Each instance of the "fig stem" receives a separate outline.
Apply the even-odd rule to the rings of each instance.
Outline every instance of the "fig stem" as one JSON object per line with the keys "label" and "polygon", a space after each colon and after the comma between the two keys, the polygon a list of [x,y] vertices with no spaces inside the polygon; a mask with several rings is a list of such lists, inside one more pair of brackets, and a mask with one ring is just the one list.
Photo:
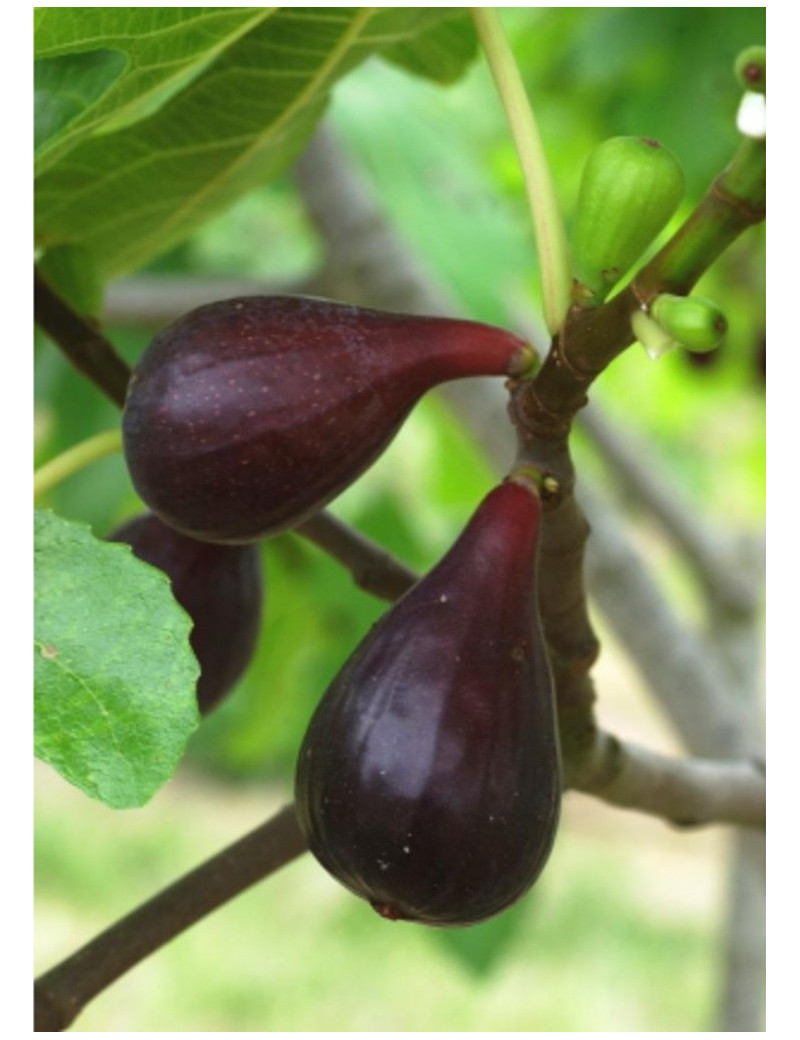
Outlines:
{"label": "fig stem", "polygon": [[42,465],[34,472],[34,497],[40,496],[90,464],[122,450],[122,438],[120,429],[116,428],[92,436],[68,449]]}
{"label": "fig stem", "polygon": [[190,872],[135,909],[35,981],[35,1031],[64,1031],[90,1001],[131,968],[201,919],[255,883],[264,879],[306,851],[306,843],[298,827],[293,805],[287,805],[267,821]]}
{"label": "fig stem", "polygon": [[567,240],[553,181],[532,107],[526,93],[523,81],[496,8],[469,8],[507,118],[521,167],[540,261],[545,322],[552,336],[559,331],[568,311],[571,296],[572,282]]}

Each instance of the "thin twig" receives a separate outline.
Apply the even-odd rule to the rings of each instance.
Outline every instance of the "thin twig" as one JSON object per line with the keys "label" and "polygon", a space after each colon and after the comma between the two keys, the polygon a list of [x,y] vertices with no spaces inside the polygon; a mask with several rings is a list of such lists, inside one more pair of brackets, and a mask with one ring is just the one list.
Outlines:
{"label": "thin twig", "polygon": [[36,324],[48,335],[77,369],[91,381],[116,404],[121,407],[124,403],[131,369],[106,337],[93,325],[74,311],[52,288],[35,267],[34,274],[34,315]]}
{"label": "thin twig", "polygon": [[541,274],[544,316],[550,334],[555,335],[561,327],[569,307],[572,283],[566,235],[553,180],[547,161],[538,128],[523,80],[496,8],[472,7],[470,11],[493,78],[507,118],[518,156],[533,224]]}
{"label": "thin twig", "polygon": [[127,971],[204,917],[255,883],[269,876],[304,852],[306,844],[297,824],[293,806],[287,806],[269,820],[186,875],[109,928],[68,958],[38,978],[35,984],[35,1031],[64,1031],[89,1002]]}
{"label": "thin twig", "polygon": [[300,535],[317,546],[348,569],[355,584],[378,598],[392,601],[398,598],[416,583],[419,577],[416,573],[380,546],[329,513],[320,513],[294,529],[293,533]]}
{"label": "thin twig", "polygon": [[121,430],[113,429],[95,435],[83,441],[40,466],[34,475],[33,488],[35,497],[40,496],[89,464],[122,450]]}

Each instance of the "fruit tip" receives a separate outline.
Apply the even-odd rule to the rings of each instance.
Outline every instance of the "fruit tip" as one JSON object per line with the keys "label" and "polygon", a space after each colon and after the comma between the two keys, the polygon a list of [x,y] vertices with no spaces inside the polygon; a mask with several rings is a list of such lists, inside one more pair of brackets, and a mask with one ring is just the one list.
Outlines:
{"label": "fruit tip", "polygon": [[404,920],[408,920],[409,917],[392,904],[375,901],[371,901],[372,908],[382,917],[387,920],[393,921]]}

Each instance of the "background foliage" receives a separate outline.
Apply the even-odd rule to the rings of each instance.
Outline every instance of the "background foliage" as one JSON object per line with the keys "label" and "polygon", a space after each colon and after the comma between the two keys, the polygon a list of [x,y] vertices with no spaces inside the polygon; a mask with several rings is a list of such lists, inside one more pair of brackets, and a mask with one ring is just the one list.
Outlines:
{"label": "background foliage", "polygon": [[[322,253],[286,170],[324,108],[378,191],[386,213],[470,316],[507,325],[536,311],[538,276],[517,163],[485,69],[468,61],[475,47],[467,21],[439,18],[446,9],[334,9],[330,18],[311,15],[316,9],[44,9],[36,11],[45,117],[37,125],[37,230],[45,262],[77,300],[92,300],[108,277],[124,272],[288,280],[312,272]],[[83,1029],[333,1029],[688,1030],[702,1028],[712,996],[721,835],[667,837],[660,823],[631,820],[570,798],[555,857],[535,892],[518,908],[480,928],[450,933],[386,927],[306,860],[236,902],[144,965],[89,1008]],[[43,774],[37,839],[41,968],[269,811],[289,792],[294,755],[313,704],[383,606],[357,590],[336,564],[290,534],[263,545],[268,603],[257,657],[234,695],[196,731],[179,776],[145,809],[116,815]],[[595,142],[618,133],[645,134],[663,141],[680,158],[688,178],[685,213],[734,150],[738,92],[730,70],[737,51],[764,36],[764,8],[515,8],[502,12],[534,102],[566,217],[570,219],[582,163]],[[724,346],[702,367],[677,351],[652,364],[638,347],[626,352],[600,380],[595,394],[703,509],[731,530],[760,524],[764,496],[763,232],[753,230],[710,271],[698,290],[719,302],[731,324]],[[440,401],[426,399],[377,465],[334,504],[335,511],[421,570],[438,559],[494,478],[480,451]],[[40,462],[119,420],[115,410],[42,339],[36,348],[36,453]],[[63,517],[89,523],[99,537],[140,508],[119,457],[101,461],[51,492],[43,503]],[[601,719],[608,712],[623,735],[645,731],[668,748],[671,741],[611,649],[603,665]],[[688,611],[697,609],[692,590],[646,526],[635,530]],[[137,357],[151,334],[140,328],[108,329],[129,361]],[[79,16],[54,22],[61,11],[101,11],[95,50],[86,52]],[[605,474],[589,445],[577,441],[579,472]],[[672,883],[653,881],[649,846],[673,866]],[[369,57],[389,39],[393,64]],[[445,88],[407,69],[453,82]],[[198,997],[197,978],[214,980]]]}

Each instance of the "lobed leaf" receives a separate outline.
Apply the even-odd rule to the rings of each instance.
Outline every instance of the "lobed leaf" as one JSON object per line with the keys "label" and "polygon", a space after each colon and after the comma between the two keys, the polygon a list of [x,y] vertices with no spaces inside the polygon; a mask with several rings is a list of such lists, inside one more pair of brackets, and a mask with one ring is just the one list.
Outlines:
{"label": "lobed leaf", "polygon": [[174,772],[199,718],[195,690],[199,668],[188,643],[191,621],[173,597],[167,576],[136,559],[127,546],[96,540],[87,526],[62,519],[49,511],[35,511],[35,754],[81,790],[115,808],[142,806]]}
{"label": "lobed leaf", "polygon": [[[453,9],[395,8],[247,8],[251,22],[219,40],[202,52],[202,69],[186,61],[180,65],[179,90],[165,98],[166,78],[159,81],[163,93],[148,94],[161,105],[133,124],[110,129],[109,117],[142,115],[145,91],[132,98],[131,73],[121,76],[83,116],[76,116],[51,138],[63,152],[37,180],[36,233],[40,248],[71,242],[90,249],[104,278],[135,268],[182,239],[241,194],[284,171],[301,150],[326,106],[334,83],[370,55],[384,51],[421,73],[451,79],[468,61],[469,42],[462,27],[454,31],[435,28],[453,16]],[[69,135],[83,134],[103,116],[103,133],[77,140]],[[47,57],[69,44],[55,39],[40,52]],[[143,18],[154,12],[180,12],[184,9],[128,9]],[[120,42],[110,31],[98,39],[107,48]],[[48,22],[45,18],[38,31],[45,42]],[[66,9],[73,11],[105,11],[110,19],[112,9]]]}

